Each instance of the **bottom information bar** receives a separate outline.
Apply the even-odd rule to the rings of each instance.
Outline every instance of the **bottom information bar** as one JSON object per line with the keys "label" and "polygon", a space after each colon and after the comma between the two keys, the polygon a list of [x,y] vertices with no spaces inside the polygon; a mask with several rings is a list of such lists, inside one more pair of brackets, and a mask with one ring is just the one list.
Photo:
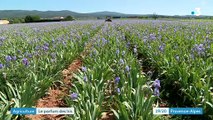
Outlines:
{"label": "bottom information bar", "polygon": [[30,115],[41,114],[74,114],[74,108],[12,108],[10,111],[11,114],[20,115],[28,115],[32,114]]}
{"label": "bottom information bar", "polygon": [[167,115],[165,114],[174,115],[202,115],[203,113],[203,108],[153,108],[153,114],[158,115]]}

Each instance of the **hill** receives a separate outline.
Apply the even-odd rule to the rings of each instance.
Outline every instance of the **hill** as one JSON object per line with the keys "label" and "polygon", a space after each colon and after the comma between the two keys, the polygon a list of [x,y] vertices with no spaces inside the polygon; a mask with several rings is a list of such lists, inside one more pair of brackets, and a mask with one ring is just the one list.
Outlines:
{"label": "hill", "polygon": [[20,18],[24,17],[28,15],[39,15],[41,17],[46,18],[57,17],[59,16],[64,17],[70,15],[75,17],[76,18],[91,17],[95,17],[112,16],[119,16],[123,17],[124,16],[129,16],[126,14],[114,12],[103,11],[103,12],[86,13],[79,13],[71,11],[66,10],[58,11],[43,11],[31,10],[33,11],[27,10],[0,10],[0,18],[18,18],[16,17]]}
{"label": "hill", "polygon": [[[138,18],[151,18],[156,17],[152,15],[154,14],[146,14],[142,15],[138,14],[128,14],[116,12],[104,11],[100,12],[84,13],[80,13],[67,10],[57,11],[47,11],[29,10],[0,10],[0,19],[4,19],[4,18],[8,19],[19,18],[23,18],[27,16],[28,15],[33,15],[31,16],[37,15],[41,17],[42,18],[47,18],[60,17],[73,16],[74,18],[81,19],[100,18],[104,18],[107,16],[115,17],[119,17]],[[197,17],[198,16],[185,15],[181,16],[177,15],[172,16],[164,15],[157,15],[158,18],[171,18],[188,19],[192,18],[201,19],[213,19],[213,16],[205,16],[205,15]]]}

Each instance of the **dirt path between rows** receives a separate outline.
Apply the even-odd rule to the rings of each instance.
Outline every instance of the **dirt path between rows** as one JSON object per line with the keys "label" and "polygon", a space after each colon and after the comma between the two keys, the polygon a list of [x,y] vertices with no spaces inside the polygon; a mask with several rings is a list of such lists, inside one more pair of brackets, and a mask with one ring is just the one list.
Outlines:
{"label": "dirt path between rows", "polygon": [[[84,59],[87,54],[88,56],[91,46],[92,48],[92,42],[86,46],[84,51],[80,54],[80,58],[77,59],[72,62],[68,67],[68,68],[63,70],[62,72],[64,79],[63,77],[62,83],[63,81],[63,86],[52,87],[47,91],[48,95],[43,97],[38,100],[35,107],[38,108],[52,108],[63,107],[67,107],[65,103],[64,102],[64,97],[69,96],[69,90],[72,85],[71,82],[72,76],[73,78],[73,73],[77,72],[80,68],[82,65],[82,59]],[[63,120],[65,119],[65,115],[26,115],[25,118],[32,120]]]}
{"label": "dirt path between rows", "polygon": [[[51,108],[64,107],[68,107],[64,102],[63,98],[70,95],[69,90],[72,85],[71,80],[72,82],[73,74],[73,73],[77,72],[81,67],[83,63],[83,61],[82,61],[89,53],[93,43],[93,41],[89,42],[91,43],[88,43],[83,52],[81,53],[79,58],[75,60],[69,65],[67,69],[64,69],[62,72],[64,79],[63,77],[62,83],[63,81],[63,86],[52,87],[48,90],[48,94],[49,95],[45,96],[37,101],[36,108]],[[26,118],[32,120],[63,120],[65,119],[65,115],[27,115]],[[103,112],[100,120],[114,120],[114,114],[113,116],[111,112]],[[94,35],[93,39],[95,40],[96,37]]]}
{"label": "dirt path between rows", "polygon": [[[63,86],[59,86],[54,88],[50,88],[48,91],[48,95],[46,96],[45,96],[37,101],[36,108],[45,108],[62,107],[66,107],[65,102],[64,104],[63,98],[69,95],[69,87],[71,87],[71,80],[73,76],[73,73],[77,72],[80,68],[82,65],[82,61],[80,59],[76,59],[70,64],[68,68],[63,70],[62,73],[64,78],[63,81],[64,85]],[[65,115],[29,115],[25,117],[28,119],[35,120],[61,120],[65,119]]]}

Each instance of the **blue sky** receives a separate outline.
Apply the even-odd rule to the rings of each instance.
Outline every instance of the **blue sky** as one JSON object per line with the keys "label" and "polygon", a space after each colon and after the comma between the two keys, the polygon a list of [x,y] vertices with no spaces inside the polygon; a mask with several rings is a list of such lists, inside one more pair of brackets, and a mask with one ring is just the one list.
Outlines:
{"label": "blue sky", "polygon": [[126,13],[137,14],[152,14],[154,13],[164,15],[190,15],[192,11],[196,11],[199,10],[200,14],[203,15],[213,15],[213,0],[5,0],[1,0],[0,3],[0,10],[40,10],[44,11],[49,10],[69,10],[77,12],[85,13],[89,12],[106,11],[110,11]]}

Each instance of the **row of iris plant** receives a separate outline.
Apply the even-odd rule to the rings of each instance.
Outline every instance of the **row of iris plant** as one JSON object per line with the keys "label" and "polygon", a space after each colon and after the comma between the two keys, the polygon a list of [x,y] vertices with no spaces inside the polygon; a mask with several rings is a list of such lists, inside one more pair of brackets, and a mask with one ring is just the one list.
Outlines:
{"label": "row of iris plant", "polygon": [[[137,51],[138,59],[142,61],[142,67],[146,69],[146,72],[152,79],[159,78],[162,84],[160,97],[168,102],[168,107],[202,107],[204,110],[204,116],[193,116],[188,119],[212,119],[213,117],[213,70],[213,35],[212,30],[213,22],[178,22],[156,21],[145,22],[141,21],[129,23],[127,20],[121,23],[117,23],[119,28],[125,33],[125,37],[127,42],[132,45],[132,51]],[[187,116],[181,116],[181,120]]]}
{"label": "row of iris plant", "polygon": [[[56,77],[65,66],[83,51],[87,44],[92,44],[90,52],[83,60],[83,66],[79,73],[75,74],[75,80],[72,81],[73,85],[70,90],[71,94],[66,100],[68,105],[75,108],[75,115],[66,117],[69,119],[92,119],[90,120],[99,119],[104,116],[103,113],[107,113],[109,117],[113,117],[116,119],[148,120],[157,119],[166,119],[166,117],[153,116],[152,112],[152,108],[158,102],[167,101],[167,107],[200,107],[204,108],[204,116],[195,116],[187,118],[189,119],[212,119],[213,101],[213,90],[212,86],[213,72],[213,47],[212,43],[213,39],[212,26],[212,22],[159,21],[125,20],[121,21],[115,21],[112,23],[105,23],[103,27],[101,21],[87,21],[75,22],[35,24],[2,26],[0,30],[0,71],[2,74],[0,77],[0,117],[3,119],[15,119],[15,117],[6,112],[12,107],[30,107],[35,104],[35,101],[43,95],[47,89],[55,80],[60,79]],[[180,116],[180,120],[187,117]],[[179,119],[175,116],[174,119]]]}
{"label": "row of iris plant", "polygon": [[[141,67],[137,59],[136,55],[132,53],[129,49],[125,40],[125,34],[121,32],[116,29],[116,24],[110,24],[106,23],[100,32],[95,38],[95,42],[94,42],[89,54],[87,56],[83,61],[83,66],[79,72],[80,73],[75,74],[76,79],[72,81],[73,85],[70,91],[71,93],[70,98],[66,99],[68,105],[75,108],[75,114],[72,116],[68,116],[67,119],[95,120],[100,119],[104,116],[103,113],[109,114],[106,116],[115,119],[129,120],[130,119],[134,120],[138,119],[142,120],[144,119],[151,120],[160,118],[152,114],[152,108],[159,94],[159,89],[160,84],[158,80],[154,81],[153,85],[153,80],[149,79],[141,73]],[[155,88],[151,89],[154,84]]]}
{"label": "row of iris plant", "polygon": [[17,119],[23,116],[14,116],[9,113],[10,108],[15,107],[30,107],[35,106],[37,100],[44,95],[53,82],[57,81],[61,79],[61,71],[74,59],[83,51],[85,44],[89,39],[95,35],[97,31],[101,28],[102,24],[101,22],[95,23],[85,22],[84,21],[80,22],[50,23],[34,24],[21,24],[17,25],[3,26],[0,30],[1,31],[0,38],[0,93],[0,119]]}

